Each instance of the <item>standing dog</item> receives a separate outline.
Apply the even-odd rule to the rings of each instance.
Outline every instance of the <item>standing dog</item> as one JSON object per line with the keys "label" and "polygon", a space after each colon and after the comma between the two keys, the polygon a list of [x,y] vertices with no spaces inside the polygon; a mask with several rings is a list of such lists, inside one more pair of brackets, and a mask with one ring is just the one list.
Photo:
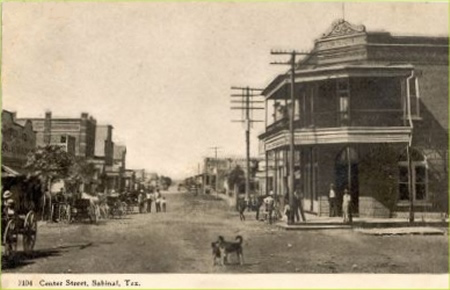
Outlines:
{"label": "standing dog", "polygon": [[212,250],[213,262],[213,266],[218,265],[216,264],[221,264],[221,253],[219,247],[219,242],[216,241],[211,243]]}
{"label": "standing dog", "polygon": [[240,265],[243,265],[244,263],[243,249],[242,246],[243,240],[242,236],[238,235],[235,240],[238,242],[226,242],[223,236],[219,236],[217,241],[219,250],[220,252],[220,257],[221,265],[225,265],[225,262],[229,261],[228,260],[228,254],[232,253],[236,253],[239,260]]}

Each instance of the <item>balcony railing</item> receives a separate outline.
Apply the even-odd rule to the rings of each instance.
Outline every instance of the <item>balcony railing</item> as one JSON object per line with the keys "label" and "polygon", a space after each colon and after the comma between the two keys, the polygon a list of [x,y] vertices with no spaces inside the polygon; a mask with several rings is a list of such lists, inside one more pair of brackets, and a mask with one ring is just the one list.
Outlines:
{"label": "balcony railing", "polygon": [[[350,114],[344,114],[336,111],[322,112],[316,112],[313,114],[306,114],[301,118],[294,121],[294,128],[323,128],[344,127],[348,126],[357,127],[396,127],[405,125],[403,111],[395,109],[388,109],[382,110],[374,109],[372,110],[359,110],[351,111]],[[263,138],[279,131],[289,129],[289,118],[283,118],[267,126],[266,131],[260,136]]]}

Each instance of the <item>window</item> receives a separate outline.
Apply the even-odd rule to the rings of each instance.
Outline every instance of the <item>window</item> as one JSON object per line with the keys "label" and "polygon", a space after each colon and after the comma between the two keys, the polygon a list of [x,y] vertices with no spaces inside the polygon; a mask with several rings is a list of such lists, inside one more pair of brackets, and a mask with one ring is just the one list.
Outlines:
{"label": "window", "polygon": [[61,136],[60,141],[62,143],[66,143],[66,136]]}
{"label": "window", "polygon": [[341,79],[337,80],[337,95],[339,103],[338,105],[339,107],[340,126],[347,126],[349,125],[350,113],[350,89],[349,80],[350,79],[346,78],[345,79]]}
{"label": "window", "polygon": [[410,101],[411,113],[412,118],[420,118],[420,97],[419,86],[419,82],[417,77],[413,77],[415,78],[410,79],[408,84],[407,85],[409,88]]}
{"label": "window", "polygon": [[[412,193],[413,201],[427,201],[428,181],[428,175],[426,161],[424,157],[416,150],[412,150],[411,155],[411,173]],[[399,163],[399,202],[410,200],[408,185],[408,164],[406,160],[406,155],[403,154]]]}

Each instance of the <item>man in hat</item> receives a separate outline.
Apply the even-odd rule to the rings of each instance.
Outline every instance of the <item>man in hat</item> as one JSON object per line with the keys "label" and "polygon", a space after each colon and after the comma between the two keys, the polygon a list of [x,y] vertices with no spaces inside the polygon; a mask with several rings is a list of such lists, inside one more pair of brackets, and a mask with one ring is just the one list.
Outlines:
{"label": "man in hat", "polygon": [[267,214],[268,214],[269,224],[272,224],[272,217],[274,206],[274,201],[275,201],[272,195],[273,193],[271,190],[271,194],[267,196],[264,200],[264,202]]}
{"label": "man in hat", "polygon": [[3,194],[4,205],[5,207],[5,212],[7,215],[11,215],[14,214],[15,201],[14,201],[12,192],[8,190],[6,190]]}
{"label": "man in hat", "polygon": [[144,200],[145,196],[144,198],[144,193],[142,189],[141,189],[138,195],[138,201],[139,213],[143,213]]}

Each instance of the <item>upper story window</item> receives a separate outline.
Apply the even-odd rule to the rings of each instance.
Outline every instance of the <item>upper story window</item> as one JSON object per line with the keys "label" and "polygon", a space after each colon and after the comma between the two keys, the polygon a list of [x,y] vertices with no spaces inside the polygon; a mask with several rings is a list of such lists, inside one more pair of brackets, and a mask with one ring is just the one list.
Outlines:
{"label": "upper story window", "polygon": [[349,125],[350,115],[350,89],[349,80],[350,79],[347,78],[343,79],[338,79],[337,82],[337,93],[339,104],[340,125],[343,126],[347,126]]}
{"label": "upper story window", "polygon": [[410,101],[411,115],[412,118],[420,118],[420,100],[419,81],[417,76],[413,78],[408,81],[407,86],[409,90]]}
{"label": "upper story window", "polygon": [[67,137],[65,136],[61,136],[60,141],[62,143],[66,143]]}

